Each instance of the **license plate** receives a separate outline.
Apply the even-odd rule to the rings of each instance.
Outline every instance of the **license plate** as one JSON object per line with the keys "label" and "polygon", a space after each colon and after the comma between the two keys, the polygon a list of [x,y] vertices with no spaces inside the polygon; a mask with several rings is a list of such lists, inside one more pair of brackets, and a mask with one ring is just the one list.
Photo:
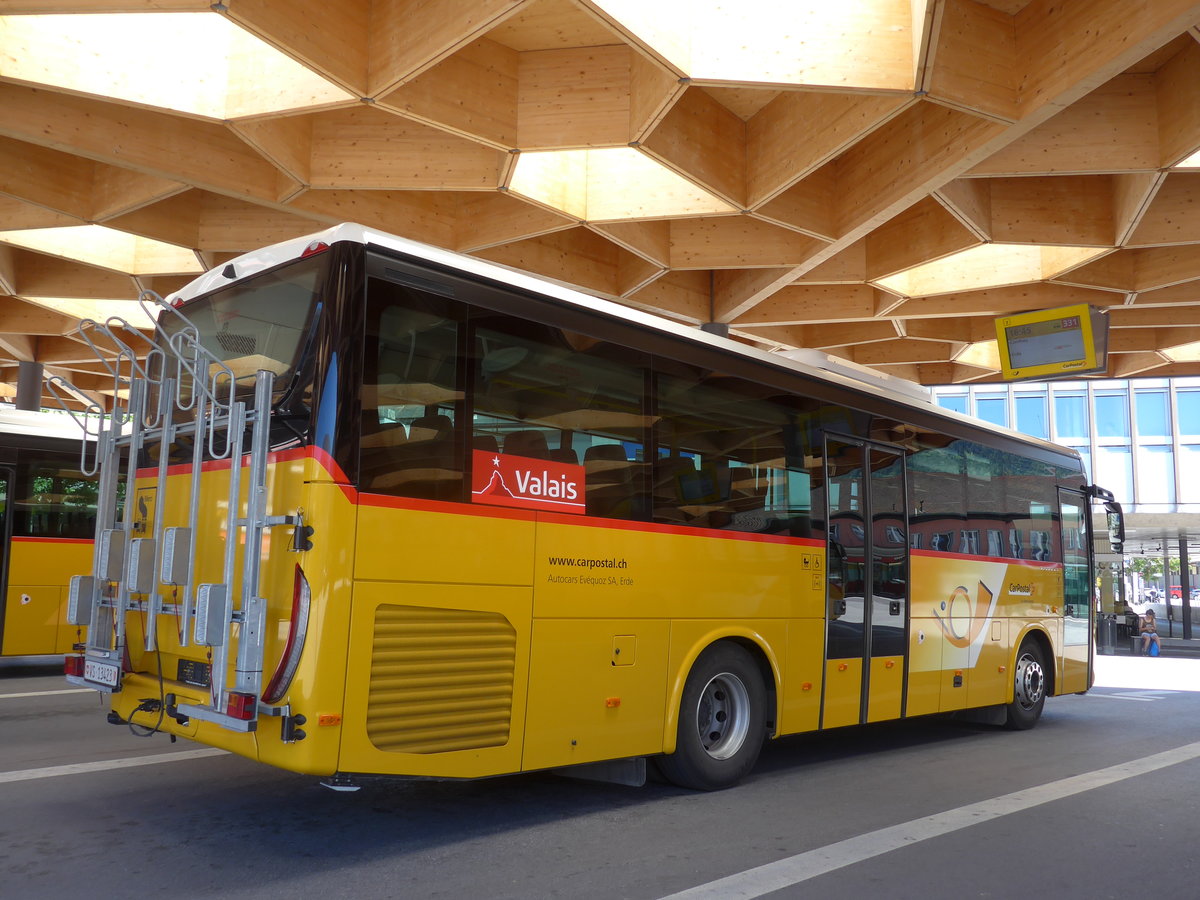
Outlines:
{"label": "license plate", "polygon": [[117,687],[120,675],[120,668],[115,665],[99,662],[89,659],[85,659],[84,666],[84,679],[93,682],[111,687]]}

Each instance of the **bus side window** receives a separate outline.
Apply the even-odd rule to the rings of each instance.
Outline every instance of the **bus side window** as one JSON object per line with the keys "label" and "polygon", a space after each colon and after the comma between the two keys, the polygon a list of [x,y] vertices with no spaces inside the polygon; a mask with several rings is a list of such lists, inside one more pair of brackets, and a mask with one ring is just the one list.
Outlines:
{"label": "bus side window", "polygon": [[964,442],[925,436],[910,449],[908,467],[912,499],[912,514],[910,530],[910,545],[940,552],[961,552],[957,540],[965,529],[967,509]]}
{"label": "bus side window", "polygon": [[659,450],[654,466],[654,519],[660,522],[743,532],[807,535],[811,527],[810,472],[797,467],[805,465],[804,454],[797,445],[800,417],[794,407],[804,401],[778,399],[773,388],[711,372],[696,372],[690,375],[660,373],[656,379]]}
{"label": "bus side window", "polygon": [[367,316],[367,344],[364,360],[360,446],[360,479],[363,490],[422,499],[462,500],[464,479],[457,432],[458,409],[463,393],[458,384],[457,341],[461,313],[455,302],[380,279],[370,280]]}
{"label": "bus side window", "polygon": [[647,519],[649,506],[645,499],[644,439],[651,420],[643,411],[645,370],[637,355],[594,338],[511,317],[480,313],[475,321],[472,344],[475,348],[472,422],[474,446],[509,456],[544,460],[584,470],[574,470],[583,481],[584,509],[586,515],[622,519]]}
{"label": "bus side window", "polygon": [[17,466],[13,505],[13,534],[20,536],[59,538],[93,538],[95,527],[97,487],[95,477],[86,477],[71,466],[45,462],[24,462]]}

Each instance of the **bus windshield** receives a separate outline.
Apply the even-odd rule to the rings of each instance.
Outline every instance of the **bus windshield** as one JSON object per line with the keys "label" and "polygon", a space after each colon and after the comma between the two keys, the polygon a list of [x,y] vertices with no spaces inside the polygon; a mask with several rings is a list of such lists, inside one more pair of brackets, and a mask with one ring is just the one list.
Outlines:
{"label": "bus windshield", "polygon": [[[320,256],[281,267],[186,303],[180,310],[198,330],[200,343],[232,370],[241,390],[252,390],[254,375],[260,369],[270,370],[276,377],[275,401],[288,392],[295,378],[318,305],[317,296],[323,285],[327,256]],[[162,325],[169,336],[179,331],[184,323],[178,316],[164,315]]]}

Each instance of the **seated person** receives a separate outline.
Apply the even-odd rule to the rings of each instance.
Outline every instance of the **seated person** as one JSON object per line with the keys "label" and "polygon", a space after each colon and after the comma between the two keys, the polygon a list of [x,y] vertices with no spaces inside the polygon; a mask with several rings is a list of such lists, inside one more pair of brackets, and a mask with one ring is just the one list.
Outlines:
{"label": "seated person", "polygon": [[1139,633],[1142,639],[1142,653],[1145,655],[1149,653],[1151,644],[1158,645],[1159,639],[1156,628],[1156,618],[1153,609],[1147,609],[1145,614],[1141,619],[1139,625]]}

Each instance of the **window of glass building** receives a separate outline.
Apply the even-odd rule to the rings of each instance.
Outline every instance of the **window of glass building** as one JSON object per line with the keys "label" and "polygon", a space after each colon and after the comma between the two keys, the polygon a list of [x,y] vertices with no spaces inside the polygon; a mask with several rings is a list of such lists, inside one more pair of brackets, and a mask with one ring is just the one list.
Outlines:
{"label": "window of glass building", "polygon": [[1177,428],[1180,434],[1193,435],[1200,435],[1200,390],[1178,390],[1176,397]]}
{"label": "window of glass building", "polygon": [[1073,438],[1082,439],[1088,438],[1088,415],[1086,394],[1070,394],[1068,395],[1056,395],[1054,399],[1055,423],[1056,438],[1060,440]]}
{"label": "window of glass building", "polygon": [[1095,481],[1093,474],[1092,460],[1090,447],[1085,445],[1081,446],[1074,446],[1072,449],[1076,450],[1081,456],[1084,469],[1085,475],[1089,482]]}
{"label": "window of glass building", "polygon": [[966,394],[944,394],[937,397],[937,404],[943,408],[963,414],[967,414],[967,401],[968,399]]}
{"label": "window of glass building", "polygon": [[1125,500],[1133,499],[1132,455],[1131,448],[1127,446],[1098,446],[1095,461],[1095,476],[1097,483],[1112,491],[1117,498]]}
{"label": "window of glass building", "polygon": [[1135,392],[1137,430],[1140,437],[1170,437],[1167,394],[1165,390],[1144,391],[1140,390]]}
{"label": "window of glass building", "polygon": [[1171,446],[1167,445],[1139,446],[1137,453],[1137,474],[1138,480],[1137,503],[1175,503],[1175,493],[1173,455]]}
{"label": "window of glass building", "polygon": [[1017,429],[1025,434],[1036,437],[1049,438],[1049,428],[1046,395],[1041,393],[1035,394],[1017,393],[1015,397],[1015,409]]}
{"label": "window of glass building", "polygon": [[1007,405],[1007,399],[1005,395],[978,396],[975,397],[976,417],[996,425],[1003,426],[1008,426]]}
{"label": "window of glass building", "polygon": [[1096,394],[1094,401],[1096,424],[1096,432],[1099,437],[1129,437],[1129,420],[1126,394]]}
{"label": "window of glass building", "polygon": [[[1181,444],[1180,449],[1180,470],[1184,473],[1196,472],[1200,467],[1200,444]],[[1180,481],[1178,492],[1178,503],[1200,503],[1200,479],[1184,477]]]}

